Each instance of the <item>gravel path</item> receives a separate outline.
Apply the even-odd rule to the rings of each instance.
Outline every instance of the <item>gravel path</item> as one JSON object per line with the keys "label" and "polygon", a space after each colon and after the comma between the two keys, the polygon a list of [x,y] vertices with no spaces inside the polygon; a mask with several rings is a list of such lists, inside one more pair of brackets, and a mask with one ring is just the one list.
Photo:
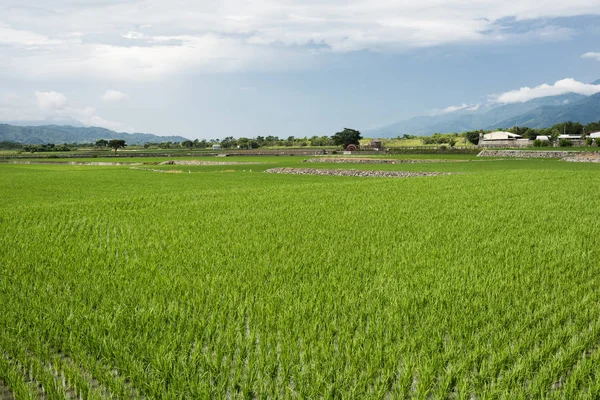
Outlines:
{"label": "gravel path", "polygon": [[274,168],[264,171],[267,173],[287,174],[306,175],[340,176],[369,177],[392,177],[399,178],[425,176],[449,175],[452,173],[438,172],[416,172],[396,171],[350,170],[315,169],[309,168]]}

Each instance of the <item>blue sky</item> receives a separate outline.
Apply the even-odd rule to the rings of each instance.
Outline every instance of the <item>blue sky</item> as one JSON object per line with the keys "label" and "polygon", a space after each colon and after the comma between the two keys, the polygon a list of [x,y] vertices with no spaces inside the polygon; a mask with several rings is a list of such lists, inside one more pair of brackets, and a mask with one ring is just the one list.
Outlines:
{"label": "blue sky", "polygon": [[330,135],[345,126],[365,130],[411,117],[500,102],[505,103],[569,92],[592,94],[600,92],[600,85],[586,85],[600,78],[600,0],[566,2],[549,0],[541,7],[537,1],[388,1],[259,1],[223,0],[219,1],[149,0],[128,1],[32,0],[25,6],[14,0],[0,1],[0,121],[32,120],[75,121],[122,131],[136,131],[193,138],[252,137],[258,135],[295,136]]}

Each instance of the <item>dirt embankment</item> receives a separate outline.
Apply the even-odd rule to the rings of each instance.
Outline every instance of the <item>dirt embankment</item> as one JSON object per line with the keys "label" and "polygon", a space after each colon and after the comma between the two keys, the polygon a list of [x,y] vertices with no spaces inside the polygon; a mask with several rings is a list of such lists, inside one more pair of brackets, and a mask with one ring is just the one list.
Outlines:
{"label": "dirt embankment", "polygon": [[285,174],[306,175],[338,176],[366,177],[387,178],[391,177],[396,178],[427,176],[450,175],[452,173],[440,172],[418,172],[396,171],[350,170],[313,169],[311,168],[275,168],[264,171],[267,173]]}

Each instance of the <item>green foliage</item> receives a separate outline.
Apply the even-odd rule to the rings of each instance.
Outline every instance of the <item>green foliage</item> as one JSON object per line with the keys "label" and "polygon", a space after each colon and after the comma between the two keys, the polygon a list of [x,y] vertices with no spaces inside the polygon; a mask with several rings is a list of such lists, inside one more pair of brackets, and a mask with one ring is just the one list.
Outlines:
{"label": "green foliage", "polygon": [[593,142],[593,139],[591,137],[587,137],[586,140],[586,146],[592,146]]}
{"label": "green foliage", "polygon": [[108,142],[108,147],[114,150],[115,152],[116,153],[118,149],[124,148],[126,145],[126,144],[125,140],[117,139],[113,139]]}
{"label": "green foliage", "polygon": [[538,139],[536,139],[535,141],[534,139],[533,146],[536,147],[541,147],[542,145],[542,141]]}
{"label": "green foliage", "polygon": [[0,149],[3,150],[18,150],[22,149],[23,145],[20,143],[13,142],[7,141],[2,141],[4,142],[0,142]]}
{"label": "green foliage", "polygon": [[344,130],[336,133],[331,137],[335,146],[341,146],[345,149],[348,145],[352,144],[355,145],[359,145],[362,138],[360,131],[348,128],[344,128]]}
{"label": "green foliage", "polygon": [[569,147],[573,146],[573,143],[567,139],[560,139],[559,144],[560,147]]}
{"label": "green foliage", "polygon": [[52,143],[47,144],[35,145],[28,145],[22,146],[22,151],[27,152],[33,153],[44,152],[66,152],[74,150],[68,145],[66,144],[56,145]]}
{"label": "green foliage", "polygon": [[465,132],[466,137],[469,142],[475,145],[478,145],[480,137],[480,131],[468,131],[470,132]]}

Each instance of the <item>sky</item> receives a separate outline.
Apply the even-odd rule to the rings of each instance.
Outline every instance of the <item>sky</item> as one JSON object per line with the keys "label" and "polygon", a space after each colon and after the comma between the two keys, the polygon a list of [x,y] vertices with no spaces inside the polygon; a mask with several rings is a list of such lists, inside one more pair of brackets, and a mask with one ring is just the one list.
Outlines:
{"label": "sky", "polygon": [[600,92],[600,85],[589,84],[600,79],[600,0],[545,0],[542,6],[538,0],[403,0],[342,1],[338,0],[198,0],[0,0],[0,121],[27,121],[70,122],[128,132],[140,132],[198,138],[331,135],[345,127],[366,131],[418,115],[429,115],[477,108],[485,104],[512,103],[570,92],[588,95]]}

